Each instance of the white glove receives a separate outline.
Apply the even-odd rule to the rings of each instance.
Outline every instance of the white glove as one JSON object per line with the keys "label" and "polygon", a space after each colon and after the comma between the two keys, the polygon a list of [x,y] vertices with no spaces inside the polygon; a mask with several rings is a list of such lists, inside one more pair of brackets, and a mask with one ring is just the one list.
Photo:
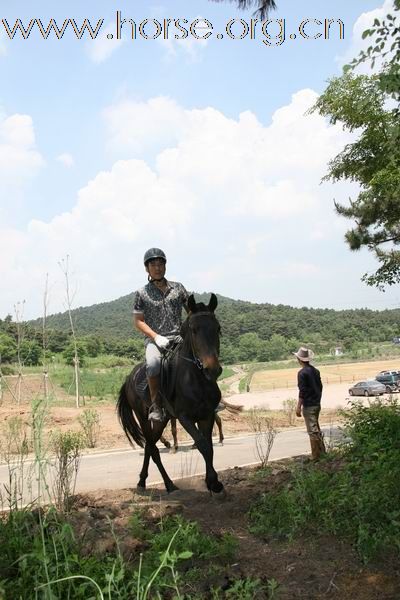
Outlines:
{"label": "white glove", "polygon": [[154,339],[155,344],[157,345],[159,349],[165,349],[169,346],[170,342],[170,340],[164,336],[158,334]]}

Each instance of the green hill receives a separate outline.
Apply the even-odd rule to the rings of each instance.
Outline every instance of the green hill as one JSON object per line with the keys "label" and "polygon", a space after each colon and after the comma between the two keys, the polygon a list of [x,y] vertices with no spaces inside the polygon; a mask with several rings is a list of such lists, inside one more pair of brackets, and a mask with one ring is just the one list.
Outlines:
{"label": "green hill", "polygon": [[[217,295],[219,303],[216,313],[220,321],[223,334],[223,343],[235,345],[244,334],[257,334],[261,340],[269,340],[274,334],[298,341],[306,341],[329,344],[342,344],[367,341],[372,342],[388,341],[400,333],[400,309],[377,311],[366,309],[358,309],[337,311],[332,309],[296,308],[284,305],[258,304]],[[118,338],[122,340],[138,336],[132,325],[132,307],[133,295],[129,294],[115,300],[73,310],[73,316],[77,334],[81,336],[95,334],[105,338]],[[69,331],[69,316],[65,311],[48,317],[48,328]],[[198,301],[208,302],[209,293],[195,294]],[[35,327],[41,327],[41,321],[38,319],[29,323]]]}

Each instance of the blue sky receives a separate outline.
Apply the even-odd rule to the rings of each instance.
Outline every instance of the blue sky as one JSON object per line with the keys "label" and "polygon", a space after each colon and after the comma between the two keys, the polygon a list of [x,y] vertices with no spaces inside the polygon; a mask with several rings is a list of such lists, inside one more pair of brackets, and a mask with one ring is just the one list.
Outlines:
{"label": "blue sky", "polygon": [[[286,40],[280,45],[267,47],[258,28],[255,39],[192,39],[170,40],[131,40],[124,27],[122,42],[116,42],[116,11],[138,23],[144,19],[208,19],[213,25],[213,33],[222,32],[229,19],[242,19],[250,23],[252,11],[238,11],[231,3],[196,2],[140,3],[125,0],[55,3],[44,0],[40,4],[20,0],[0,9],[0,20],[5,18],[11,28],[18,17],[27,25],[31,18],[40,18],[45,26],[53,17],[59,26],[66,19],[104,21],[96,40],[76,39],[70,27],[60,41],[53,35],[44,41],[35,27],[26,41],[18,34],[10,41],[0,23],[0,317],[13,312],[14,304],[25,299],[26,316],[40,316],[46,272],[50,282],[49,312],[64,310],[63,277],[57,262],[69,254],[76,307],[114,299],[139,287],[146,281],[141,258],[147,246],[162,246],[168,254],[168,277],[182,281],[190,291],[211,291],[250,301],[339,308],[365,306],[377,309],[398,307],[400,296],[397,286],[383,294],[360,283],[360,275],[375,268],[368,252],[350,253],[342,239],[348,223],[334,215],[333,198],[343,201],[358,191],[352,185],[319,184],[329,161],[352,138],[318,116],[304,116],[326,84],[362,46],[360,34],[374,16],[382,16],[391,8],[391,1],[281,1],[269,18],[285,20]],[[338,28],[332,28],[330,39],[302,39],[297,26],[306,19],[342,19],[345,36],[340,41]],[[278,23],[269,24],[270,35],[278,35]],[[308,32],[317,31],[310,22]],[[232,32],[239,33],[238,21]]]}

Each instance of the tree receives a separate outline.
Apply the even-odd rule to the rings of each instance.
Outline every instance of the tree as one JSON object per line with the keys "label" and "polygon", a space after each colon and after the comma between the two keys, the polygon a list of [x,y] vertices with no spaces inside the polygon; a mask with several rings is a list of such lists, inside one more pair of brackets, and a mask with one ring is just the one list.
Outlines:
{"label": "tree", "polygon": [[[274,0],[230,0],[231,2],[235,2],[240,9],[246,9],[251,6],[257,6],[257,13],[263,20],[268,14],[271,9],[275,9],[276,5]],[[225,0],[213,0],[218,2],[223,1],[227,1]]]}
{"label": "tree", "polygon": [[20,352],[21,362],[26,366],[35,366],[39,364],[42,357],[42,350],[40,346],[37,341],[32,340],[28,340],[26,339],[21,342]]}
{"label": "tree", "polygon": [[[351,250],[358,250],[365,246],[376,255],[380,267],[372,274],[365,274],[362,279],[369,285],[375,285],[380,288],[400,282],[400,184],[400,24],[397,16],[387,15],[386,20],[381,23],[377,18],[372,28],[364,31],[363,38],[376,35],[375,45],[371,46],[349,65],[341,77],[332,79],[312,109],[329,118],[331,123],[341,122],[347,131],[362,130],[359,138],[353,143],[346,146],[343,151],[329,163],[329,171],[325,178],[333,181],[348,180],[358,183],[361,188],[360,195],[347,206],[335,201],[335,207],[338,214],[355,221],[355,226],[346,233],[345,238]],[[373,66],[379,57],[383,63],[379,72],[370,76],[353,74],[352,70],[363,61],[370,60]],[[395,0],[395,11],[400,11],[400,0]],[[390,99],[393,106],[387,104]]]}
{"label": "tree", "polygon": [[16,357],[17,346],[15,340],[10,336],[5,333],[0,333],[0,355],[1,363],[6,362],[12,362]]}
{"label": "tree", "polygon": [[63,356],[67,365],[73,366],[76,368],[83,367],[87,356],[87,351],[85,343],[81,340],[72,341],[72,340],[63,352]]}

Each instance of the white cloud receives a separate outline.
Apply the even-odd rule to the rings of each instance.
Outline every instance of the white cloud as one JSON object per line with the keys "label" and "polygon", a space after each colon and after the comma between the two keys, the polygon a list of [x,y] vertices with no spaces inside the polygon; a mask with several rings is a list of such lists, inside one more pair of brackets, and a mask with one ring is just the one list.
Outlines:
{"label": "white cloud", "polygon": [[158,148],[163,148],[170,145],[175,145],[182,136],[182,129],[185,118],[185,110],[178,105],[175,101],[167,97],[160,96],[151,99],[146,102],[134,101],[127,99],[119,102],[105,109],[103,113],[110,138],[109,144],[112,150],[119,151],[125,156],[127,154],[140,155],[150,149],[154,151]]}
{"label": "white cloud", "polygon": [[[373,10],[361,14],[353,26],[352,36],[350,46],[344,55],[338,58],[338,63],[342,66],[350,62],[359,55],[362,50],[366,50],[371,44],[374,38],[368,37],[363,40],[362,35],[364,31],[372,26],[375,19],[377,19],[381,21],[385,19],[387,14],[393,14],[394,8],[393,0],[385,0],[382,6]],[[357,72],[369,74],[372,72],[370,62],[361,63],[357,68]],[[381,64],[378,60],[375,65],[374,70],[379,70]]]}
{"label": "white cloud", "polygon": [[[301,296],[301,304],[316,304],[321,296],[329,303],[334,295],[336,283],[326,278],[323,262],[337,262],[340,255],[348,256],[339,226],[336,237],[332,234],[339,221],[333,210],[331,185],[320,186],[320,179],[326,173],[326,162],[341,149],[349,138],[339,127],[330,125],[318,115],[305,116],[305,112],[317,97],[311,89],[295,93],[289,104],[276,111],[269,126],[264,126],[250,110],[233,119],[211,107],[187,110],[168,98],[157,98],[141,103],[127,100],[107,109],[104,114],[112,145],[119,154],[111,169],[100,172],[79,191],[73,208],[49,221],[32,220],[24,232],[11,230],[0,232],[0,256],[11,249],[12,257],[1,265],[2,281],[8,282],[0,299],[0,310],[5,313],[21,297],[27,298],[27,312],[39,313],[45,273],[50,272],[53,281],[62,279],[56,262],[68,253],[75,265],[78,281],[77,306],[114,298],[145,283],[142,256],[148,246],[164,247],[168,255],[168,276],[183,281],[189,289],[210,290],[245,299],[294,303]],[[54,287],[52,310],[62,310],[62,284]],[[27,143],[29,135],[13,135],[14,143]],[[144,152],[149,155],[148,161],[130,156]],[[328,229],[331,235],[328,246],[324,233]]]}
{"label": "white cloud", "polygon": [[17,177],[18,181],[23,181],[25,178],[36,174],[40,168],[44,166],[44,159],[36,148],[34,131],[32,119],[29,115],[15,114],[8,117],[0,114],[0,174],[1,184],[11,181],[15,182]]}
{"label": "white cloud", "polygon": [[101,28],[99,35],[93,40],[88,40],[86,44],[86,51],[89,57],[94,63],[99,64],[106,60],[116,51],[120,49],[125,40],[124,39],[118,40],[116,36],[116,26],[113,21],[106,26]]}
{"label": "white cloud", "polygon": [[56,160],[66,167],[66,168],[70,168],[74,166],[75,162],[73,157],[71,154],[67,153],[63,153],[56,157]]}

